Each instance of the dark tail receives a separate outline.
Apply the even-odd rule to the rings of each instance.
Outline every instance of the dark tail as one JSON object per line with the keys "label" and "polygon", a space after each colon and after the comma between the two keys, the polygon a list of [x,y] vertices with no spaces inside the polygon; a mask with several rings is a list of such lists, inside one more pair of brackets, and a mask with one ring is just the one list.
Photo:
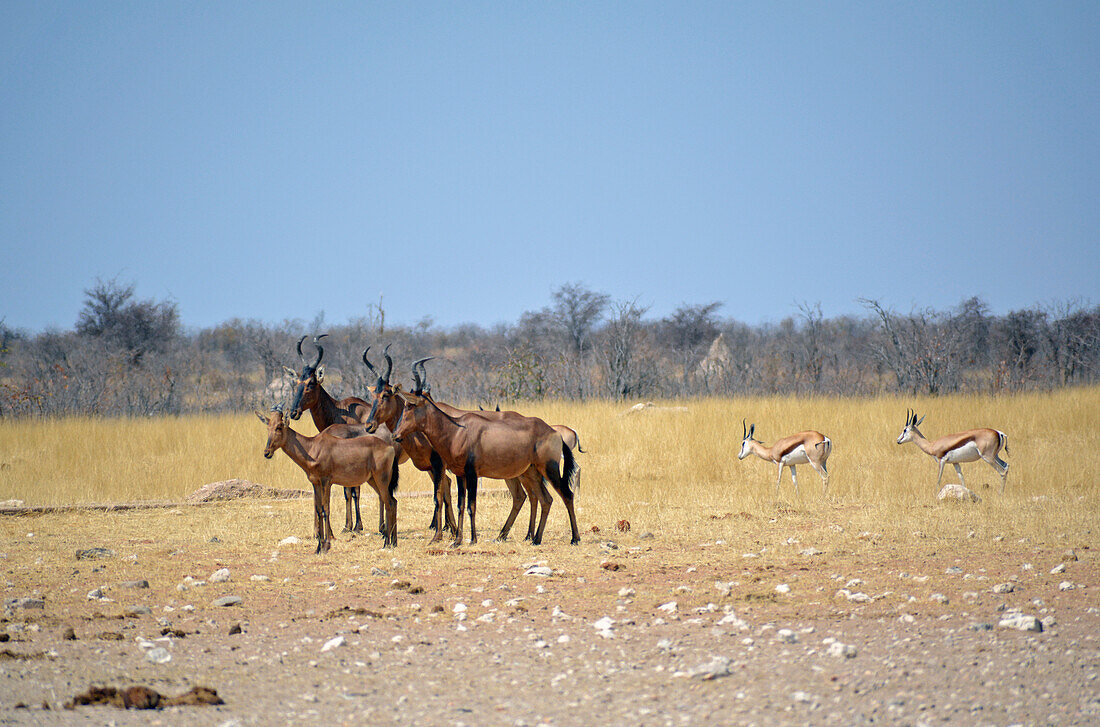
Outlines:
{"label": "dark tail", "polygon": [[399,458],[395,455],[392,464],[391,475],[389,485],[389,491],[391,499],[393,498],[395,493],[398,488],[399,480]]}
{"label": "dark tail", "polygon": [[577,471],[577,465],[572,451],[568,446],[563,444],[563,456],[564,464],[562,474],[563,485],[570,493],[575,495],[579,485],[575,478]]}

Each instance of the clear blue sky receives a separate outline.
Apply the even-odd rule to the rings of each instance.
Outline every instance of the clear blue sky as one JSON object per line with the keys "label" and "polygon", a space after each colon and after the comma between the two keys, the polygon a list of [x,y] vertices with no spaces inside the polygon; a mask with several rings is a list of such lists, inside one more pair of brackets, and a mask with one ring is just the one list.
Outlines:
{"label": "clear blue sky", "polygon": [[309,320],[322,309],[332,324],[359,316],[384,293],[388,321],[411,324],[429,315],[439,324],[510,322],[549,303],[551,289],[576,280],[618,299],[636,299],[661,317],[683,303],[726,302],[721,314],[755,324],[797,313],[797,301],[820,302],[826,316],[864,312],[855,298],[872,297],[903,311],[915,306],[951,307],[970,295],[983,295],[996,312],[1073,297],[1100,300],[1100,4],[1096,2],[575,2],[430,3],[6,2],[0,5],[0,319],[21,328],[73,327],[85,290],[97,276],[136,283],[139,297],[176,300],[185,325],[206,326],[235,317]]}

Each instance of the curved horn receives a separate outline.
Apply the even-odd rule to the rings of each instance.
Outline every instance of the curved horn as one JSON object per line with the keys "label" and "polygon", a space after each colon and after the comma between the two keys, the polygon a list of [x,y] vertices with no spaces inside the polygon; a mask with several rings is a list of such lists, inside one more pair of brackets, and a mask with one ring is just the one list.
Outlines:
{"label": "curved horn", "polygon": [[318,353],[316,361],[311,365],[315,369],[320,363],[324,354],[324,350],[320,343],[320,339],[325,337],[329,334],[322,334],[319,336],[314,336],[313,341],[314,346],[317,348]]}
{"label": "curved horn", "polygon": [[367,357],[370,347],[369,345],[363,352],[362,357],[363,362],[374,375],[379,376],[379,374],[375,367],[371,363]]}
{"label": "curved horn", "polygon": [[385,384],[389,384],[393,366],[393,359],[389,356],[388,351],[392,343],[385,345],[383,355],[387,363],[386,373],[382,377]]}
{"label": "curved horn", "polygon": [[304,335],[297,341],[296,349],[300,359],[305,363],[305,359],[301,349],[302,343],[308,336]]}

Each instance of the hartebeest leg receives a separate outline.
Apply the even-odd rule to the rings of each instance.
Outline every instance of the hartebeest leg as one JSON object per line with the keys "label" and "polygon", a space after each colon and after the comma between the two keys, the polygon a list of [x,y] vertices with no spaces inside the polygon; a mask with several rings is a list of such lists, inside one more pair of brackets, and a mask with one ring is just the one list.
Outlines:
{"label": "hartebeest leg", "polygon": [[467,496],[465,477],[456,476],[457,495],[457,524],[455,532],[455,537],[452,544],[454,548],[462,545],[464,525],[466,496]]}
{"label": "hartebeest leg", "polygon": [[498,542],[502,542],[506,541],[511,528],[523,504],[526,500],[527,496],[521,483],[518,478],[512,478],[505,481],[512,498],[512,505],[511,510],[496,540]]}

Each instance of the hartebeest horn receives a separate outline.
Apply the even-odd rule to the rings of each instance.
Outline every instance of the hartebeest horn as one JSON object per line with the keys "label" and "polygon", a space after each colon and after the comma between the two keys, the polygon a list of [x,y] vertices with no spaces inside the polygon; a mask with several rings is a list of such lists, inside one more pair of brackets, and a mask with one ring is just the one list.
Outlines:
{"label": "hartebeest horn", "polygon": [[320,340],[329,334],[322,334],[319,336],[314,336],[313,341],[314,346],[317,348],[318,353],[316,361],[312,364],[312,368],[316,369],[319,365],[324,355],[324,349],[320,344]]}
{"label": "hartebeest horn", "polygon": [[385,373],[382,377],[385,384],[389,384],[393,366],[393,359],[389,356],[388,351],[392,343],[385,345],[383,355],[387,363],[387,368]]}

